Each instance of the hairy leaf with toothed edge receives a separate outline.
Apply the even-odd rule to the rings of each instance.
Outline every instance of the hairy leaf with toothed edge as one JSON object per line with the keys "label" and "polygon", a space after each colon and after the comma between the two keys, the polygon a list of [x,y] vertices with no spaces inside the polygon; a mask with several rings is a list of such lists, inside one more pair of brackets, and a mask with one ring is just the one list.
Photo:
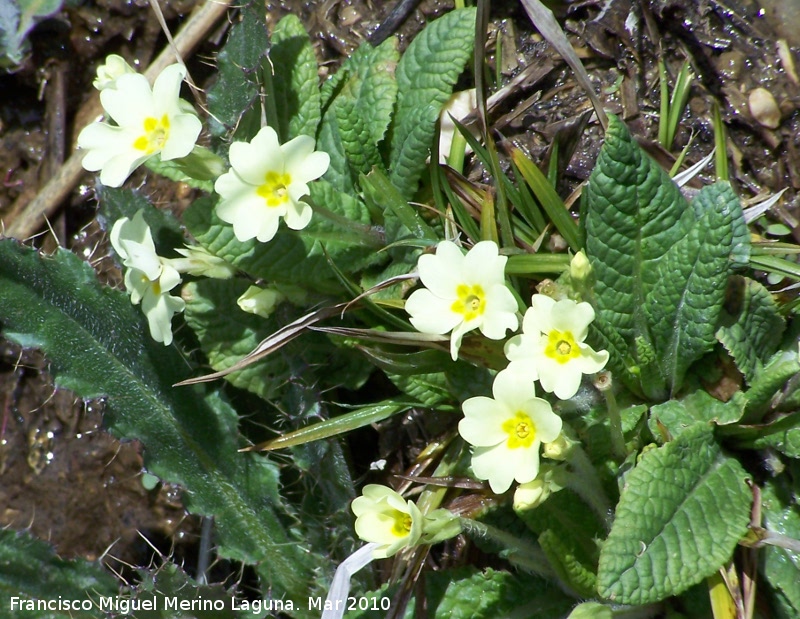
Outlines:
{"label": "hairy leaf with toothed edge", "polygon": [[752,495],[746,482],[747,474],[738,462],[724,454],[715,440],[711,427],[701,422],[683,432],[678,438],[662,447],[648,451],[626,478],[612,529],[601,550],[598,573],[598,591],[603,598],[622,604],[648,604],[679,594],[712,574],[729,559],[739,541],[747,531]]}
{"label": "hairy leaf with toothed edge", "polygon": [[[208,105],[210,113],[209,125],[212,135],[223,138],[229,130],[237,127],[245,112],[252,107],[260,107],[259,90],[256,80],[256,73],[264,56],[269,48],[269,40],[263,14],[254,6],[242,8],[240,21],[232,27],[226,45],[217,57],[218,80],[208,91]],[[241,139],[250,139],[257,132],[257,128],[248,126],[244,132],[237,131],[237,137]]]}
{"label": "hairy leaf with toothed edge", "polygon": [[88,600],[98,604],[100,596],[112,596],[118,593],[117,581],[99,564],[81,560],[66,561],[58,557],[49,544],[31,537],[28,533],[7,530],[0,530],[0,594],[3,598],[4,616],[8,619],[91,619],[97,616],[96,611],[66,610],[62,611],[48,610],[34,611],[15,609],[7,602],[13,595],[23,602],[30,600],[56,600],[60,597],[67,599]]}
{"label": "hairy leaf with toothed edge", "polygon": [[398,101],[393,132],[390,141],[390,162],[391,180],[405,199],[411,199],[416,191],[420,179],[425,168],[435,131],[435,126],[439,113],[451,94],[453,86],[473,51],[476,12],[474,8],[464,8],[452,11],[428,25],[411,43],[397,66]]}
{"label": "hairy leaf with toothed edge", "polygon": [[145,465],[157,476],[186,488],[186,502],[194,513],[214,516],[218,534],[218,550],[221,555],[257,565],[267,587],[295,597],[305,596],[312,581],[310,559],[287,534],[276,513],[281,506],[277,488],[277,467],[264,458],[250,458],[238,453],[237,415],[215,394],[206,396],[197,388],[174,388],[170,385],[186,377],[189,367],[174,347],[166,347],[151,340],[139,310],[131,306],[126,294],[99,286],[91,267],[64,249],[49,257],[41,255],[10,240],[0,241],[0,317],[6,337],[25,346],[41,348],[50,361],[58,384],[74,391],[82,397],[105,397],[106,424],[118,437],[139,439],[145,447]]}

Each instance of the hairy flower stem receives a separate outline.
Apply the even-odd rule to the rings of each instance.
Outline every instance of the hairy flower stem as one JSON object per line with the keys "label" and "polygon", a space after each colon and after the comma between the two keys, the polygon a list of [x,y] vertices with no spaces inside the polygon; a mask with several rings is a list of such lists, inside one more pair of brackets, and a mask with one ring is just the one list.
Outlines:
{"label": "hairy flower stem", "polygon": [[613,390],[613,386],[611,378],[611,373],[607,371],[603,371],[598,374],[594,382],[595,386],[603,395],[606,401],[609,420],[611,442],[613,454],[618,461],[622,461],[627,457],[627,453],[619,408]]}
{"label": "hairy flower stem", "polygon": [[600,479],[594,467],[583,449],[576,444],[570,451],[567,461],[572,469],[571,473],[566,474],[564,479],[558,481],[578,495],[600,518],[607,530],[610,530],[612,521],[612,509],[611,504],[604,490]]}

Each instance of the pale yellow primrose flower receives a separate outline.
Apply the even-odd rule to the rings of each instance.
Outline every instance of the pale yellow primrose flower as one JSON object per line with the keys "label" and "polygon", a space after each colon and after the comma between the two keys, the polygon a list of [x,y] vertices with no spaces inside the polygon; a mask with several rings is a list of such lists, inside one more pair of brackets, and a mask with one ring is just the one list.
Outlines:
{"label": "pale yellow primrose flower", "polygon": [[510,362],[509,367],[527,373],[530,380],[538,378],[543,390],[554,393],[559,399],[567,400],[577,393],[583,374],[592,374],[604,369],[610,354],[606,351],[596,352],[584,342],[588,332],[588,327],[596,315],[589,303],[578,303],[568,299],[557,301],[547,296],[538,294],[533,296],[531,306],[526,312],[523,319],[523,334],[510,338],[505,347],[505,353]]}
{"label": "pale yellow primrose flower", "polygon": [[194,113],[187,110],[188,103],[182,101],[179,97],[181,83],[186,75],[185,66],[174,64],[164,69],[151,88],[145,76],[137,73],[125,73],[115,79],[113,87],[103,89],[99,95],[106,114],[117,124],[113,125],[96,121],[83,129],[78,137],[78,146],[88,151],[82,161],[83,168],[90,171],[100,171],[100,181],[106,186],[119,187],[137,167],[158,153],[164,161],[185,157],[192,151],[202,127],[201,121]]}
{"label": "pale yellow primrose flower", "polygon": [[299,230],[307,226],[312,216],[312,208],[300,199],[309,194],[308,183],[322,176],[328,169],[330,158],[327,153],[314,151],[315,143],[313,138],[303,135],[297,137],[280,146],[277,134],[272,127],[263,127],[251,142],[235,142],[231,144],[229,154],[231,169],[216,180],[215,190],[222,198],[216,207],[216,213],[224,222],[232,224],[236,238],[241,242],[256,238],[261,242],[268,242],[276,234],[281,216],[290,229]]}
{"label": "pale yellow primrose flower", "polygon": [[498,340],[504,338],[507,330],[516,330],[519,323],[516,313],[518,304],[505,283],[504,271],[507,258],[499,255],[497,244],[491,241],[478,242],[465,256],[455,244],[449,241],[443,241],[438,244],[435,255],[427,254],[420,256],[418,263],[419,278],[425,287],[412,293],[406,302],[405,309],[411,316],[410,320],[413,326],[422,333],[433,334],[444,334],[451,331],[451,358],[456,361],[462,339],[465,333],[477,328],[489,339]]}
{"label": "pale yellow primrose flower", "polygon": [[493,398],[481,396],[468,399],[462,405],[465,416],[459,423],[458,430],[462,437],[474,447],[471,466],[476,478],[489,481],[493,493],[500,494],[506,491],[515,480],[520,483],[528,483],[535,479],[539,471],[539,451],[541,444],[555,440],[561,431],[562,419],[552,411],[551,405],[545,400],[536,397],[533,382],[526,376],[512,370],[507,369],[498,373],[493,384]]}
{"label": "pale yellow primrose flower", "polygon": [[93,87],[101,91],[107,88],[114,88],[116,85],[116,80],[123,75],[128,74],[135,74],[136,72],[120,55],[112,54],[106,57],[105,63],[97,68],[96,77],[93,83]]}
{"label": "pale yellow primrose flower", "polygon": [[141,303],[142,309],[148,321],[151,337],[156,341],[169,345],[173,340],[171,321],[174,314],[184,310],[185,304],[182,299],[169,295],[169,291],[179,284],[181,280],[179,273],[162,258],[157,255],[150,230],[143,218],[142,211],[138,211],[133,220],[123,218],[115,222],[110,235],[111,244],[127,268],[124,279],[132,304],[137,305]]}
{"label": "pale yellow primrose flower", "polygon": [[379,544],[373,551],[373,557],[378,559],[391,557],[403,548],[415,546],[419,541],[423,531],[423,516],[413,501],[407,501],[399,494],[386,486],[370,484],[364,487],[362,495],[353,500],[351,508],[356,516],[355,531],[360,539]]}

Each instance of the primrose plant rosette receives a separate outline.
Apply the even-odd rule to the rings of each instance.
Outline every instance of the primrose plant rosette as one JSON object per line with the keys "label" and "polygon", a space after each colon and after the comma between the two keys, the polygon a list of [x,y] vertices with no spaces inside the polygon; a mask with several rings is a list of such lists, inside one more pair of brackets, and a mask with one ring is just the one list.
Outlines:
{"label": "primrose plant rosette", "polygon": [[353,500],[351,508],[356,517],[355,530],[360,539],[378,544],[373,551],[373,557],[377,559],[391,557],[403,548],[414,546],[419,542],[423,532],[423,516],[414,502],[404,500],[402,496],[386,486],[371,484],[364,487],[362,495]]}
{"label": "primrose plant rosette", "polygon": [[160,154],[162,160],[172,160],[186,156],[191,152],[202,128],[202,123],[187,103],[179,98],[181,84],[186,75],[185,66],[174,64],[164,69],[151,88],[146,78],[141,74],[124,72],[113,80],[113,87],[106,87],[100,93],[101,103],[107,115],[115,124],[95,122],[84,128],[78,136],[78,146],[88,151],[81,162],[88,171],[100,171],[100,182],[111,187],[120,187],[133,171],[150,158]]}
{"label": "primrose plant rosette", "polygon": [[312,216],[312,208],[301,199],[309,193],[308,183],[322,176],[328,169],[330,158],[327,153],[316,151],[314,139],[303,134],[280,146],[277,134],[273,128],[264,126],[250,142],[235,142],[231,145],[229,154],[231,169],[216,180],[215,191],[222,197],[215,210],[221,220],[232,225],[236,238],[242,242],[255,238],[261,242],[267,242],[276,235],[281,217],[289,228],[299,230],[307,226]]}
{"label": "primrose plant rosette", "polygon": [[493,492],[501,494],[508,490],[514,480],[522,484],[533,481],[539,473],[539,452],[541,444],[555,440],[560,434],[562,427],[562,419],[553,412],[551,406],[546,400],[536,397],[533,383],[518,372],[507,369],[498,373],[493,384],[493,398],[481,396],[468,399],[461,405],[465,416],[460,422],[458,428],[462,437],[474,447],[471,465],[477,479],[488,480]]}
{"label": "primrose plant rosette", "polygon": [[517,305],[515,298],[505,283],[504,271],[507,258],[500,255],[496,243],[489,241],[478,242],[465,256],[455,243],[443,241],[437,245],[435,254],[426,254],[419,257],[418,268],[420,280],[425,287],[412,293],[406,302],[405,309],[411,316],[410,320],[413,326],[422,333],[433,334],[444,334],[451,331],[451,357],[456,361],[463,335],[477,328],[487,337],[495,340],[502,339],[508,330],[516,330],[518,326]]}
{"label": "primrose plant rosette", "polygon": [[548,296],[537,294],[532,297],[531,306],[524,315],[521,335],[514,336],[506,343],[505,354],[510,361],[509,368],[516,369],[534,380],[538,378],[543,389],[554,394],[561,400],[572,398],[577,392],[583,375],[599,372],[605,367],[609,357],[608,351],[596,352],[584,342],[588,332],[589,324],[594,320],[595,314],[591,305],[585,302],[578,303],[568,299],[557,301]]}

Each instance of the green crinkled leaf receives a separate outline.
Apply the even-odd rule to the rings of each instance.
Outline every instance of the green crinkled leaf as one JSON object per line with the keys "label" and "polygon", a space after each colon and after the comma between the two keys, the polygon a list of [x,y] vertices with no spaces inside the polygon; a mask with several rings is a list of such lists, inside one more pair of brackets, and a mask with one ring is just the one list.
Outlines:
{"label": "green crinkled leaf", "polygon": [[737,309],[733,316],[726,311],[723,315],[723,323],[716,333],[716,337],[733,357],[737,367],[749,382],[762,370],[772,354],[776,351],[785,327],[785,323],[772,296],[764,286],[752,279],[743,279],[744,285],[735,292]]}
{"label": "green crinkled leaf", "polygon": [[614,614],[611,607],[595,602],[586,602],[576,606],[567,618],[568,619],[613,619]]}
{"label": "green crinkled leaf", "polygon": [[[596,584],[596,573],[599,554],[599,549],[596,540],[601,539],[605,530],[595,513],[569,489],[564,489],[551,495],[545,502],[534,509],[516,511],[517,516],[526,524],[528,528],[539,536],[539,542],[555,570],[579,593],[584,597],[593,597]],[[563,514],[570,514],[569,518],[565,518]]]}
{"label": "green crinkled leaf", "polygon": [[254,239],[241,243],[235,238],[232,227],[219,219],[214,212],[215,199],[206,197],[198,199],[185,211],[183,220],[190,234],[209,251],[234,265],[254,278],[260,278],[271,283],[281,283],[302,286],[314,292],[331,294],[340,293],[342,288],[328,262],[328,257],[340,268],[350,274],[386,258],[376,252],[379,241],[368,236],[366,229],[370,222],[368,212],[362,202],[337,191],[322,180],[310,184],[312,200],[337,215],[364,227],[364,231],[348,231],[338,222],[333,222],[316,213],[308,227],[301,231],[290,230],[282,223],[277,234],[269,243],[260,243]]}
{"label": "green crinkled leaf", "polygon": [[584,215],[587,254],[591,260],[596,278],[595,288],[598,318],[616,328],[624,338],[630,340],[637,335],[647,335],[648,329],[643,307],[658,281],[658,266],[672,246],[687,235],[694,221],[692,210],[666,172],[639,148],[622,122],[614,116],[609,116],[609,125],[603,146],[585,192]]}
{"label": "green crinkled leaf", "polygon": [[57,556],[49,544],[31,537],[28,533],[21,533],[6,529],[0,531],[0,596],[2,600],[3,616],[9,619],[94,619],[99,615],[97,610],[83,611],[79,609],[71,610],[25,610],[24,606],[12,608],[11,597],[19,598],[22,604],[29,601],[44,600],[57,600],[61,597],[66,600],[88,601],[98,604],[101,596],[116,596],[118,592],[117,582],[100,564],[81,560],[66,561]]}
{"label": "green crinkled leaf", "polygon": [[538,541],[550,564],[558,575],[560,579],[583,598],[593,597],[597,579],[593,569],[587,566],[573,553],[572,548],[563,541],[559,532],[549,529],[539,536]]}
{"label": "green crinkled leaf", "polygon": [[474,8],[464,8],[455,10],[432,22],[412,41],[397,66],[397,83],[399,90],[393,131],[390,141],[390,164],[391,180],[406,200],[410,200],[416,192],[420,178],[427,165],[426,161],[434,138],[436,121],[443,106],[451,95],[453,86],[470,58],[473,50],[476,12]]}
{"label": "green crinkled leaf", "polygon": [[145,446],[145,463],[149,470],[162,479],[186,487],[185,501],[192,512],[215,517],[219,555],[258,565],[267,587],[299,598],[306,594],[311,580],[309,556],[290,540],[276,513],[281,505],[277,487],[278,468],[265,458],[236,453],[240,445],[236,429],[237,413],[214,395],[203,397],[203,392],[195,388],[172,388],[173,384],[187,377],[188,364],[174,347],[166,347],[151,340],[143,317],[124,293],[100,287],[90,266],[64,249],[47,258],[8,239],[0,243],[0,316],[6,337],[23,345],[41,348],[50,361],[58,385],[74,390],[81,397],[105,397],[107,410],[105,420],[110,430],[121,438],[138,438]]}
{"label": "green crinkled leaf", "polygon": [[272,34],[272,44],[269,55],[274,73],[273,82],[280,127],[280,135],[286,136],[287,140],[300,135],[315,137],[321,117],[321,102],[317,62],[313,47],[306,31],[299,18],[291,13],[280,20]]}
{"label": "green crinkled leaf", "polygon": [[346,78],[342,83],[328,113],[335,114],[346,156],[354,174],[367,173],[374,166],[383,164],[377,147],[386,133],[393,112],[398,90],[395,71],[400,56],[397,39],[392,37],[376,48],[363,44],[346,63]]}
{"label": "green crinkled leaf", "polygon": [[700,421],[725,425],[737,422],[743,415],[746,401],[742,393],[738,392],[729,402],[721,402],[704,391],[700,390],[691,393],[680,400],[670,400],[664,403],[652,406],[648,422],[651,433],[657,438],[662,436],[661,425],[669,432],[672,440]]}
{"label": "green crinkled leaf", "polygon": [[[775,597],[779,618],[788,619],[800,616],[800,554],[774,546],[766,546],[760,550],[764,557],[759,569]],[[791,489],[785,476],[781,478],[767,482],[762,490],[762,500],[763,526],[769,530],[796,539],[800,539],[800,512],[797,501],[797,488]]]}
{"label": "green crinkled leaf", "polygon": [[445,372],[435,372],[426,374],[404,375],[386,374],[391,382],[405,394],[425,407],[434,408],[452,400],[448,387]]}
{"label": "green crinkled leaf", "polygon": [[[260,110],[259,87],[257,83],[257,72],[269,48],[269,39],[263,12],[254,4],[242,9],[240,13],[241,19],[232,28],[225,46],[217,57],[218,77],[216,82],[208,91],[207,102],[210,114],[210,130],[215,137],[225,136],[239,125],[241,119],[250,108],[256,107]],[[251,139],[259,128],[248,126],[246,131],[235,133],[239,139]]]}
{"label": "green crinkled leaf", "polygon": [[715,572],[731,555],[738,542],[747,531],[752,496],[746,482],[747,474],[736,460],[725,456],[716,442],[711,428],[706,423],[698,423],[664,446],[646,452],[636,467],[627,475],[611,531],[601,550],[598,575],[598,591],[603,598],[622,604],[648,604],[679,594]]}
{"label": "green crinkled leaf", "polygon": [[657,280],[646,297],[644,309],[660,363],[662,373],[673,393],[679,389],[689,366],[714,346],[719,314],[723,304],[730,267],[729,258],[732,240],[732,223],[735,208],[741,212],[738,199],[726,182],[704,187],[692,201],[701,214],[687,235],[677,241],[661,259],[656,268]]}
{"label": "green crinkled leaf", "polygon": [[[432,619],[527,619],[533,617],[537,619],[562,619],[576,602],[540,578],[489,569],[481,572],[470,567],[437,572],[425,571],[425,593],[428,616]],[[345,619],[383,619],[388,615],[386,610],[351,611],[345,615]],[[370,600],[374,599],[379,610],[381,597],[390,598],[391,594],[383,590],[374,594],[369,594],[365,597]],[[414,619],[413,600],[404,614],[404,619]]]}

